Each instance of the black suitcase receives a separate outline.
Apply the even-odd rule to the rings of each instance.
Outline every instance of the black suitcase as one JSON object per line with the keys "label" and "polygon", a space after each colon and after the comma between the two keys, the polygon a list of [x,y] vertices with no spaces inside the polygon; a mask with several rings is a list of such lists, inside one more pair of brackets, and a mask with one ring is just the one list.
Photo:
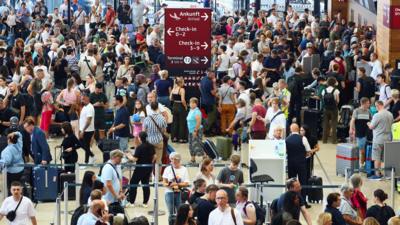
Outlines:
{"label": "black suitcase", "polygon": [[[64,189],[64,183],[67,182],[70,184],[75,184],[76,179],[75,174],[76,173],[62,173],[60,174],[59,183],[59,193],[61,193]],[[68,189],[68,200],[76,200],[76,190],[75,186],[69,186]],[[62,200],[64,200],[64,195],[62,195]]]}
{"label": "black suitcase", "polygon": [[347,142],[346,139],[347,138],[349,137],[349,126],[344,124],[341,124],[337,125],[337,138],[339,142],[343,142],[343,143]]}
{"label": "black suitcase", "polygon": [[217,150],[216,146],[211,140],[207,139],[203,144],[203,149],[207,156],[212,159],[217,159],[219,158],[219,154]]}
{"label": "black suitcase", "polygon": [[312,109],[307,109],[309,108],[305,109],[302,109],[302,125],[306,125],[308,126],[312,136],[318,138],[319,140],[322,136],[322,112],[318,110]]}
{"label": "black suitcase", "polygon": [[[308,189],[307,193],[308,197],[308,201],[312,203],[318,203],[323,200],[323,189],[321,188],[315,188],[311,189]],[[321,177],[313,176],[308,180],[308,185],[312,185],[319,186],[323,185],[322,179]]]}
{"label": "black suitcase", "polygon": [[98,146],[101,151],[102,151],[103,155],[103,161],[104,163],[108,161],[110,158],[110,156],[109,155],[112,150],[119,149],[119,140],[109,138],[105,138],[101,140],[100,141]]}

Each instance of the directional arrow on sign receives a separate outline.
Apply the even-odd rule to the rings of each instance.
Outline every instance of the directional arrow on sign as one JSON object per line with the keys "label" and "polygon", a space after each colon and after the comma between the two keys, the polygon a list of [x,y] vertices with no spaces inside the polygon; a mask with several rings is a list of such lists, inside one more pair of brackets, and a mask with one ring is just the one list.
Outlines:
{"label": "directional arrow on sign", "polygon": [[200,60],[205,64],[207,64],[208,60],[208,59],[205,55],[203,59]]}
{"label": "directional arrow on sign", "polygon": [[204,15],[200,17],[204,19],[204,21],[208,21],[207,20],[209,17],[207,13],[204,13]]}
{"label": "directional arrow on sign", "polygon": [[208,47],[207,41],[206,43],[205,41],[203,45],[200,46],[204,48],[205,51]]}
{"label": "directional arrow on sign", "polygon": [[[170,17],[178,21],[181,19],[179,16],[178,17],[176,13],[173,14],[169,14]],[[207,15],[207,17],[208,17],[208,16]]]}
{"label": "directional arrow on sign", "polygon": [[176,32],[174,31],[173,31],[170,27],[167,31],[168,35],[171,36],[173,35],[170,35]]}

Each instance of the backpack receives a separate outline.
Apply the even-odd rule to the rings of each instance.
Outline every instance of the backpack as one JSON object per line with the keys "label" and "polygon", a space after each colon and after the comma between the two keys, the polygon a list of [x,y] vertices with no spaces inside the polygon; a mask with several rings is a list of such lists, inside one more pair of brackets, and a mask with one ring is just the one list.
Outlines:
{"label": "backpack", "polygon": [[253,204],[255,208],[256,216],[256,225],[260,225],[264,223],[265,223],[266,217],[267,212],[265,208],[260,205],[256,202],[252,201],[247,201],[243,209],[245,215],[247,216],[246,208],[248,204]]}
{"label": "backpack", "polygon": [[375,96],[375,89],[376,85],[375,80],[371,77],[367,76],[363,78],[362,78],[364,82],[363,81],[361,92],[362,97],[366,97],[370,98]]}
{"label": "backpack", "polygon": [[323,99],[324,105],[326,109],[333,110],[337,108],[337,104],[335,98],[334,91],[335,93],[336,88],[335,88],[330,92],[328,92],[326,88],[325,91],[325,93],[323,97]]}
{"label": "backpack", "polygon": [[74,210],[73,215],[72,213],[71,221],[70,225],[77,225],[77,223],[80,217],[81,216],[89,211],[88,210],[89,207],[85,205],[82,205],[80,206]]}

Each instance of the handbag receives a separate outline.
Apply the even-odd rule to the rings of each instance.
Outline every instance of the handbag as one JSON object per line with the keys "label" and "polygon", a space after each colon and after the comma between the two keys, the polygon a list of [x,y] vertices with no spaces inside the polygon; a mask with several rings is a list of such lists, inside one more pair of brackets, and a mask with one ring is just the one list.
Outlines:
{"label": "handbag", "polygon": [[[181,193],[181,201],[184,203],[189,200],[190,194],[190,190],[186,188],[179,188],[179,189]],[[175,171],[172,165],[171,164],[171,168],[174,176],[175,181],[178,183],[178,182]]]}
{"label": "handbag", "polygon": [[22,195],[21,198],[18,204],[15,209],[16,210],[12,210],[7,213],[6,218],[11,222],[15,220],[16,216],[16,212],[20,205],[22,201],[23,197]]}

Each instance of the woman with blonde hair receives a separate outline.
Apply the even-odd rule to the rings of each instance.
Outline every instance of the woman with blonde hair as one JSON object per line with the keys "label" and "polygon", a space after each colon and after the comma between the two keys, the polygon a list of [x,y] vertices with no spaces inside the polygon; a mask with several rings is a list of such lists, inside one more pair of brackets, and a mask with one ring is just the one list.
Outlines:
{"label": "woman with blonde hair", "polygon": [[374,218],[372,217],[368,217],[364,219],[363,224],[364,225],[382,225]]}
{"label": "woman with blonde hair", "polygon": [[154,88],[156,92],[158,102],[169,108],[171,103],[170,100],[170,95],[173,85],[173,83],[171,79],[169,79],[169,74],[167,70],[160,70],[159,73],[161,79],[157,80],[154,85]]}
{"label": "woman with blonde hair", "polygon": [[388,225],[400,225],[400,218],[399,216],[395,216],[391,218],[388,220]]}
{"label": "woman with blonde hair", "polygon": [[85,86],[86,90],[87,90],[91,93],[93,93],[94,92],[96,87],[96,82],[97,84],[95,77],[93,75],[89,74],[88,74],[86,78],[86,88]]}
{"label": "woman with blonde hair", "polygon": [[171,137],[173,142],[178,142],[178,141],[182,143],[186,142],[187,138],[186,134],[187,132],[185,120],[187,115],[187,104],[185,98],[185,96],[184,81],[182,77],[178,77],[175,81],[175,85],[170,94],[170,99],[172,102],[172,111],[173,117],[175,122],[172,124]]}
{"label": "woman with blonde hair", "polygon": [[318,219],[318,225],[332,225],[332,215],[329,213],[325,213],[327,212],[319,214]]}

